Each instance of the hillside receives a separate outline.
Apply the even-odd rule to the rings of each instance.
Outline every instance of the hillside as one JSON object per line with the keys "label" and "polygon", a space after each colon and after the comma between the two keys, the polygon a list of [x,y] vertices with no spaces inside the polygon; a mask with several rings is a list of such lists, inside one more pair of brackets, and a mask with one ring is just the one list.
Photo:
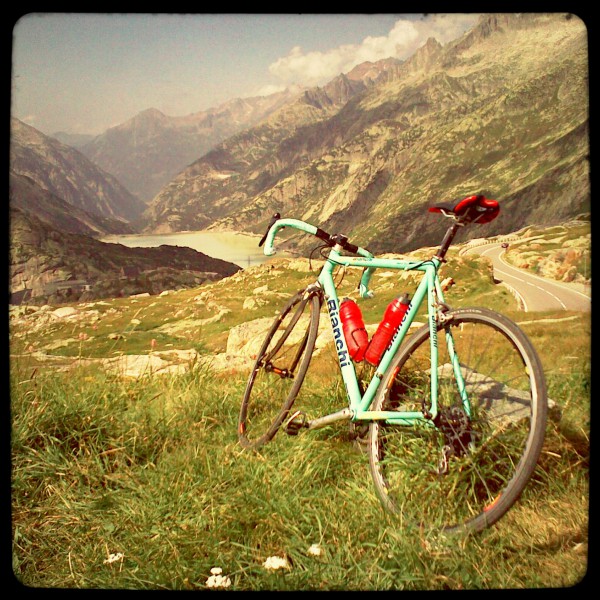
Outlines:
{"label": "hillside", "polygon": [[42,188],[33,180],[29,177],[15,173],[11,170],[9,174],[9,190],[10,206],[32,215],[61,231],[97,237],[109,234],[126,234],[135,232],[131,225],[121,220],[107,218],[72,205],[49,191]]}
{"label": "hillside", "polygon": [[42,189],[62,199],[72,206],[103,217],[128,222],[137,219],[143,208],[143,204],[112,176],[95,165],[80,152],[38,131],[15,118],[11,118],[10,159],[10,168],[13,173],[27,177]]}
{"label": "hillside", "polygon": [[[187,168],[158,194],[145,213],[147,231],[214,228],[261,232],[273,213],[305,219],[330,231],[342,230],[375,251],[404,251],[437,242],[447,223],[427,216],[426,205],[479,192],[501,200],[504,210],[486,233],[497,234],[517,230],[528,224],[551,225],[589,210],[588,69],[587,33],[583,21],[565,14],[489,14],[461,38],[444,46],[431,39],[407,61],[385,70],[385,76],[356,85],[348,74],[335,79],[336,89],[349,91],[338,95],[339,103],[323,101],[323,90],[311,90],[258,125],[227,140]],[[475,228],[468,235],[481,235]]]}
{"label": "hillside", "polygon": [[[549,398],[556,403],[547,422],[545,445],[533,478],[511,511],[488,531],[468,536],[436,536],[385,517],[374,495],[367,457],[354,448],[345,422],[290,437],[281,432],[260,452],[244,452],[237,441],[237,420],[253,349],[285,298],[314,279],[307,260],[278,258],[199,288],[167,291],[157,297],[116,298],[93,302],[70,302],[58,308],[26,305],[10,308],[11,495],[14,575],[25,585],[39,588],[206,590],[215,568],[220,568],[234,591],[328,590],[332,591],[534,589],[569,587],[580,582],[588,569],[590,426],[590,313],[523,313],[507,290],[494,284],[486,258],[458,256],[452,247],[442,273],[457,280],[445,296],[452,306],[486,305],[515,318],[539,352],[545,371]],[[337,357],[330,326],[323,311],[317,347],[307,378],[318,377],[313,394],[300,395],[293,407],[315,417],[345,407],[344,387],[334,367]],[[414,291],[413,280],[379,269],[371,281],[376,297],[360,302],[370,332],[389,301],[403,291]],[[340,295],[355,295],[359,269],[339,281]],[[265,569],[265,561],[272,556],[286,557],[290,567],[276,573]],[[424,472],[417,477],[440,477]]]}
{"label": "hillside", "polygon": [[[120,264],[136,265],[140,269],[158,265],[194,269],[194,256],[204,270],[220,270],[221,277],[199,276],[205,283],[183,286],[176,292],[166,284],[160,297],[132,299],[103,296],[106,301],[93,307],[86,304],[92,297],[83,297],[78,305],[75,297],[68,300],[83,321],[96,313],[99,307],[112,306],[119,309],[109,313],[103,307],[102,333],[124,333],[118,329],[130,321],[122,315],[141,315],[145,326],[121,341],[120,350],[124,355],[137,355],[154,338],[166,348],[188,353],[201,345],[203,349],[188,357],[209,364],[217,371],[249,367],[250,354],[249,347],[260,342],[271,323],[275,312],[290,295],[314,281],[324,260],[275,256],[265,263],[244,269],[205,257],[190,249],[165,246],[158,248],[127,248],[119,244],[88,243],[83,236],[63,236],[43,228],[33,230],[30,222],[17,214],[14,219],[22,233],[16,232],[21,245],[20,256],[40,261],[36,248],[46,252],[62,241],[80,245],[73,254],[92,256],[95,269],[118,274]],[[491,237],[488,241],[510,241],[506,255],[512,264],[564,282],[589,283],[591,228],[588,214],[551,228],[527,227],[508,236]],[[445,292],[445,299],[452,307],[483,306],[521,318],[525,315],[507,286],[499,285],[488,257],[462,253],[470,244],[452,245],[440,275],[441,280],[451,278],[456,282]],[[358,300],[369,334],[373,333],[388,303],[403,291],[413,294],[421,274],[377,269],[370,284],[375,298]],[[49,331],[48,308],[40,308],[41,300],[11,310],[11,319],[26,338],[31,331],[44,338],[48,353],[56,358],[72,356],[71,349],[56,343],[70,331],[68,325]],[[356,298],[361,269],[355,268],[338,278],[338,295]],[[322,315],[317,349],[331,342],[331,327]],[[110,359],[103,352],[104,342],[98,337],[95,344],[89,343],[88,354],[97,358]],[[385,254],[422,259],[431,256],[435,248],[425,247],[403,255]],[[75,268],[71,256],[72,273],[78,277],[94,275],[91,269]],[[184,263],[174,252],[188,250],[188,262]],[[580,260],[585,254],[589,263]]]}
{"label": "hillside", "polygon": [[173,178],[188,165],[220,142],[241,130],[255,124],[292,99],[298,93],[290,89],[266,96],[234,99],[216,107],[184,116],[168,116],[156,109],[148,109],[125,122],[108,130],[80,147],[81,152],[103,169],[113,175],[141,200],[148,202]]}
{"label": "hillside", "polygon": [[295,100],[286,104],[255,126],[230,137],[185,169],[158,193],[144,213],[145,230],[159,232],[206,228],[225,215],[237,212],[245,200],[254,197],[273,186],[286,174],[309,161],[307,154],[312,152],[312,140],[305,136],[310,128],[331,118],[353,98],[390,76],[397,69],[399,61],[391,58],[373,63],[365,63],[369,68],[356,68],[346,75],[342,74],[323,87],[306,90]]}
{"label": "hillside", "polygon": [[207,280],[216,280],[236,273],[240,268],[232,263],[213,258],[189,248],[163,245],[157,248],[129,248],[119,244],[104,243],[87,236],[58,230],[26,211],[11,205],[10,214],[10,246],[9,277],[12,303],[53,304],[80,299],[86,300],[144,293],[157,294],[167,289],[196,286]]}
{"label": "hillside", "polygon": [[591,224],[588,218],[582,218],[550,228],[542,229],[535,227],[527,227],[515,241],[511,243],[505,254],[506,261],[522,269],[526,269],[545,278],[566,282],[573,282],[591,285],[592,262],[591,249]]}

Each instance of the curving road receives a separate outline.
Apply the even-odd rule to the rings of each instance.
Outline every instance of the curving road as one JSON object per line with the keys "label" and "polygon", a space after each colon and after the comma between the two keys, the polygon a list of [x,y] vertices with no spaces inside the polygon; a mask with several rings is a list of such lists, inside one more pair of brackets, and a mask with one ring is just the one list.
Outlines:
{"label": "curving road", "polygon": [[591,311],[591,301],[590,290],[582,285],[562,283],[535,275],[510,265],[503,258],[505,250],[497,243],[474,247],[465,251],[469,253],[478,253],[491,259],[493,264],[495,278],[512,287],[520,298],[523,309],[527,312],[552,310]]}

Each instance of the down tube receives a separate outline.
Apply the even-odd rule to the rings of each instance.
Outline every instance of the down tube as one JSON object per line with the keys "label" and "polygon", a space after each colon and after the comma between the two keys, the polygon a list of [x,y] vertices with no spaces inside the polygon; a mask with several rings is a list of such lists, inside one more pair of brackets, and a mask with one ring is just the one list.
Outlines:
{"label": "down tube", "polygon": [[341,321],[339,317],[339,301],[335,287],[331,275],[331,268],[333,268],[333,263],[331,263],[330,268],[326,265],[319,280],[325,292],[325,301],[329,318],[331,323],[333,338],[337,354],[342,376],[345,386],[350,409],[355,410],[361,399],[361,394],[354,366],[350,357],[342,329]]}
{"label": "down tube", "polygon": [[431,356],[430,371],[431,418],[434,420],[438,412],[438,344],[436,312],[435,286],[436,276],[437,272],[435,268],[427,269],[426,277],[428,282],[428,314],[430,334],[430,352]]}

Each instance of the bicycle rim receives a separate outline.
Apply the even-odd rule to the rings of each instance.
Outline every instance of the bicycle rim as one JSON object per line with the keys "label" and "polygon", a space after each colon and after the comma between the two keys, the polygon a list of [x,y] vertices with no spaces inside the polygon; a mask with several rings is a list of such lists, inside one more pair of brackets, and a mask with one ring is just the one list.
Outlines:
{"label": "bicycle rim", "polygon": [[[514,504],[533,473],[543,442],[547,409],[546,389],[541,364],[536,352],[523,332],[505,317],[484,309],[461,309],[451,312],[451,318],[438,332],[438,414],[435,427],[427,426],[406,427],[373,422],[370,427],[369,447],[371,472],[378,495],[385,509],[399,518],[403,525],[448,532],[477,531],[494,523]],[[420,410],[428,408],[431,376],[430,339],[428,328],[424,327],[415,334],[400,351],[384,377],[381,390],[374,403],[374,410]],[[471,407],[470,418],[466,413],[458,389],[446,338],[451,333]]]}
{"label": "bicycle rim", "polygon": [[288,302],[274,322],[263,343],[247,382],[238,420],[238,436],[242,446],[256,448],[266,443],[272,439],[285,419],[300,389],[311,359],[318,328],[320,300],[317,295],[307,295],[303,292],[299,292]]}

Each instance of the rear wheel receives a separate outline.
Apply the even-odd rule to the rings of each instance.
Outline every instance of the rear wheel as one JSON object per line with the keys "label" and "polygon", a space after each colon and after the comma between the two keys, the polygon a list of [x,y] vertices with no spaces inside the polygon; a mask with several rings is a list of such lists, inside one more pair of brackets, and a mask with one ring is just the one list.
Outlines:
{"label": "rear wheel", "polygon": [[[448,313],[449,319],[438,328],[438,414],[432,423],[409,427],[374,421],[370,426],[369,448],[370,468],[378,495],[385,509],[399,517],[404,525],[450,532],[465,530],[478,531],[496,522],[516,501],[533,473],[543,444],[547,410],[546,390],[542,366],[535,350],[523,332],[513,323],[501,315],[485,309],[460,309]],[[416,332],[401,349],[384,376],[380,390],[373,404],[373,410],[416,411],[429,409],[431,374],[431,353],[429,327],[425,326]],[[471,415],[467,414],[459,392],[448,343],[451,335],[471,408]]]}
{"label": "rear wheel", "polygon": [[305,291],[300,291],[288,301],[272,325],[259,351],[245,390],[238,421],[238,437],[242,446],[248,448],[260,447],[272,439],[288,414],[301,387],[312,356],[318,329],[321,298],[319,294]]}

